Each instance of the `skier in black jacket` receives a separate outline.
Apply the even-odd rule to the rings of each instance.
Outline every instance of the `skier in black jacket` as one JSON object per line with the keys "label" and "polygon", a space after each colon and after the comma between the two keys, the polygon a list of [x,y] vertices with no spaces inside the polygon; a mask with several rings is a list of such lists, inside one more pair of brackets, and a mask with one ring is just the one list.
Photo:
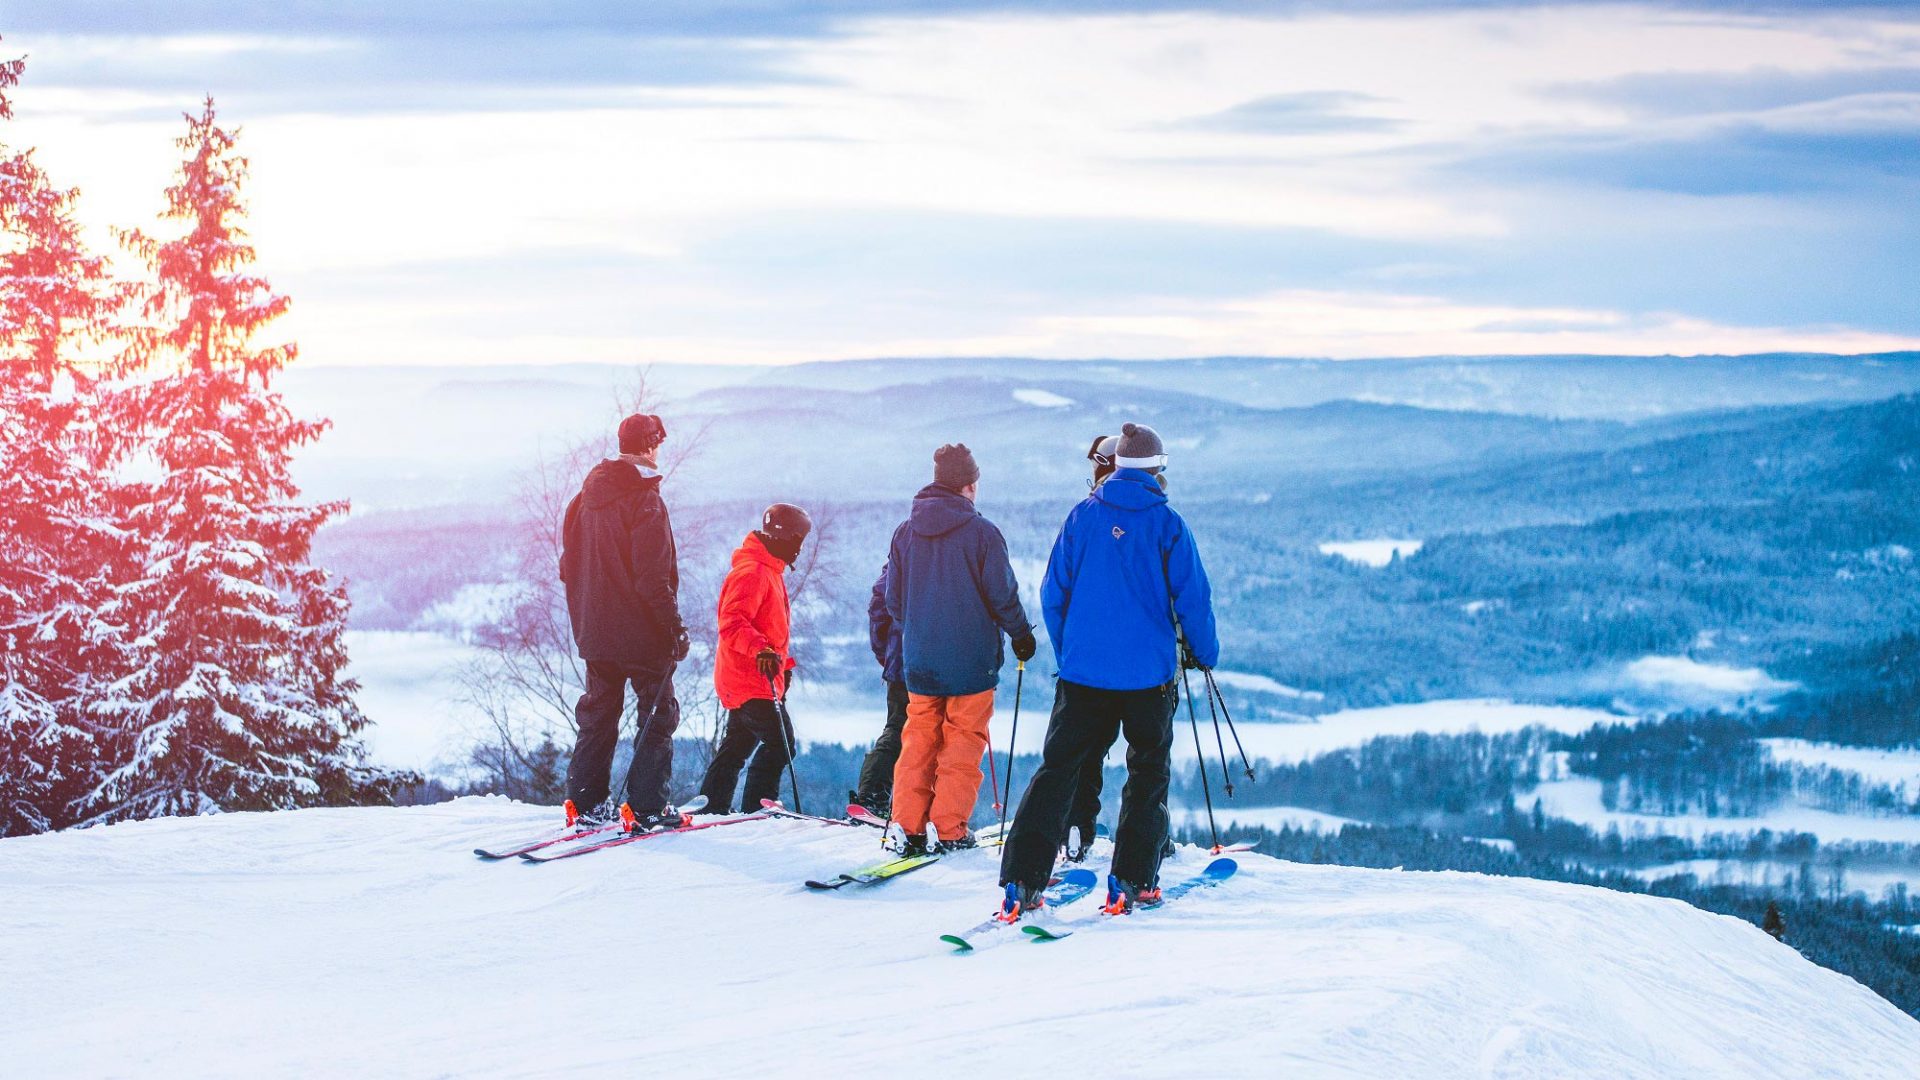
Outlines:
{"label": "skier in black jacket", "polygon": [[677,554],[668,511],[661,497],[657,453],[667,431],[658,416],[635,414],[618,425],[619,458],[601,461],[592,469],[565,513],[560,569],[576,648],[586,665],[586,688],[576,707],[577,741],[568,772],[567,823],[595,824],[608,820],[609,774],[624,704],[625,686],[632,684],[638,706],[638,724],[621,817],[637,828],[677,819],[668,801],[673,736],[680,718],[672,681],[675,665],[688,655],[688,636],[677,608]]}

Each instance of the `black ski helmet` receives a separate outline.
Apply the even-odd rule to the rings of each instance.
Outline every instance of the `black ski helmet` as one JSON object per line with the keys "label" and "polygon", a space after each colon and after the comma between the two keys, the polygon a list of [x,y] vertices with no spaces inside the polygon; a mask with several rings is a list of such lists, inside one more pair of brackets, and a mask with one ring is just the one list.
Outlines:
{"label": "black ski helmet", "polygon": [[789,503],[776,503],[766,508],[762,515],[759,531],[763,536],[771,540],[798,545],[810,534],[812,527],[811,517],[801,508]]}
{"label": "black ski helmet", "polygon": [[1119,436],[1113,435],[1101,435],[1094,440],[1087,453],[1087,458],[1094,463],[1093,475],[1089,483],[1091,487],[1096,487],[1117,468],[1114,460],[1118,450]]}

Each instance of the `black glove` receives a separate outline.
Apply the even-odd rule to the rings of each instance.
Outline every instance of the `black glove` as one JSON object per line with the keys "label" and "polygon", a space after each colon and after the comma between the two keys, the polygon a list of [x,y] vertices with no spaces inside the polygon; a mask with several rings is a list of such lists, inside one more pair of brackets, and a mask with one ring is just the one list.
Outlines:
{"label": "black glove", "polygon": [[793,684],[796,668],[788,668],[784,674],[784,678],[783,691],[790,691]]}
{"label": "black glove", "polygon": [[676,663],[684,661],[690,653],[690,637],[686,629],[682,627],[675,632],[672,657]]}
{"label": "black glove", "polygon": [[1180,656],[1181,666],[1185,669],[1205,672],[1210,670],[1209,666],[1201,663],[1188,645],[1183,640],[1180,645]]}
{"label": "black glove", "polygon": [[781,662],[778,653],[769,648],[758,652],[755,659],[759,672],[770,684],[781,675]]}
{"label": "black glove", "polygon": [[1011,639],[1011,647],[1014,655],[1019,662],[1023,663],[1031,659],[1035,654],[1037,647],[1037,643],[1033,633],[1029,630],[1022,632]]}

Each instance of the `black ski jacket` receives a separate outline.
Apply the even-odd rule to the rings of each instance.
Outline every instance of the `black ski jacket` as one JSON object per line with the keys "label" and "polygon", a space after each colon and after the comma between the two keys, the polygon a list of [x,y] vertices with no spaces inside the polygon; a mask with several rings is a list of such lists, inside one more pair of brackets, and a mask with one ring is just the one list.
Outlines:
{"label": "black ski jacket", "polygon": [[662,671],[672,667],[675,642],[683,626],[677,606],[677,553],[668,511],[660,495],[660,476],[643,476],[636,464],[606,459],[592,469],[564,515],[560,573],[578,655],[584,659]]}

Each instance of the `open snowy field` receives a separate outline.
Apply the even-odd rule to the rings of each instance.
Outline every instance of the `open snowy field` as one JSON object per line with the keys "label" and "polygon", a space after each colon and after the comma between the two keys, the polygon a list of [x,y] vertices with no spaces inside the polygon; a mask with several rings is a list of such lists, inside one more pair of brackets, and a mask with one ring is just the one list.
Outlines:
{"label": "open snowy field", "polygon": [[[1601,799],[1601,781],[1589,778],[1577,777],[1539,784],[1535,791],[1548,815],[1563,818],[1603,831],[1616,824],[1625,835],[1664,833],[1677,836],[1699,836],[1718,832],[1743,834],[1765,828],[1777,832],[1811,833],[1823,843],[1854,841],[1920,844],[1920,816],[1885,817],[1841,814],[1810,807],[1784,804],[1763,815],[1748,817],[1723,816],[1711,817],[1701,814],[1665,816],[1606,809]],[[1523,805],[1530,802],[1530,796],[1522,798]]]}
{"label": "open snowy field", "polygon": [[1855,773],[1876,784],[1906,785],[1910,799],[1920,794],[1920,749],[1887,749],[1845,746],[1788,738],[1762,739],[1774,759],[1811,766],[1823,766]]}
{"label": "open snowy field", "polygon": [[[1295,865],[1249,854],[1238,879],[1164,909],[1108,924],[1088,905],[1065,912],[1077,935],[1049,945],[1015,940],[968,957],[948,954],[936,935],[971,925],[995,905],[993,854],[970,852],[862,894],[809,895],[797,883],[872,855],[871,833],[808,823],[760,821],[659,839],[552,865],[482,863],[473,845],[540,826],[552,812],[490,798],[429,807],[311,811],[155,821],[0,841],[0,952],[12,977],[0,981],[0,1038],[7,1076],[246,1077],[273,1076],[1031,1076],[1071,1059],[1077,1074],[1135,1077],[1908,1077],[1920,1053],[1920,1025],[1848,978],[1818,967],[1748,925],[1669,901],[1537,881]],[[1187,848],[1174,868],[1193,870],[1205,856]]]}

